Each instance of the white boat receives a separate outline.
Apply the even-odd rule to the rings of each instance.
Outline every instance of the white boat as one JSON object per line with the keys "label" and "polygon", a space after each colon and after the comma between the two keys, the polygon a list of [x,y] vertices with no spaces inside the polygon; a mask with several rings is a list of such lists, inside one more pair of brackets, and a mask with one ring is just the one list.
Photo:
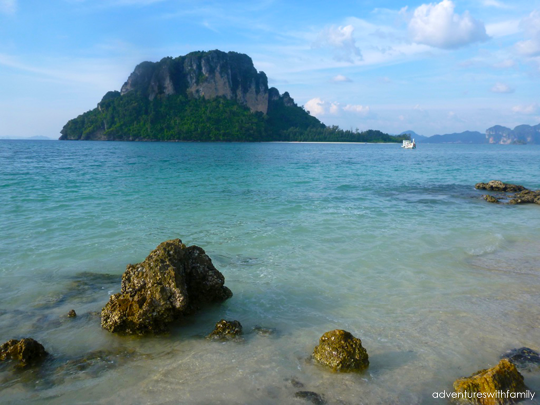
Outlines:
{"label": "white boat", "polygon": [[414,138],[411,142],[411,140],[403,140],[402,148],[409,149],[414,149],[416,148],[416,144],[414,140]]}

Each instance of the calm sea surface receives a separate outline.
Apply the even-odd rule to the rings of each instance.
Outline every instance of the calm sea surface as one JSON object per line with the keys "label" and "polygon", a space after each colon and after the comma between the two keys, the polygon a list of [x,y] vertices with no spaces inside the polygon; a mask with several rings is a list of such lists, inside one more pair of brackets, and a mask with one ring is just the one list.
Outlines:
{"label": "calm sea surface", "polygon": [[[293,396],[300,390],[318,392],[331,404],[417,404],[446,403],[432,398],[432,392],[451,391],[453,380],[496,364],[505,350],[525,346],[540,350],[540,205],[508,206],[485,203],[473,184],[496,179],[540,190],[540,146],[420,145],[417,150],[403,150],[397,145],[330,144],[235,144],[0,141],[0,343],[12,338],[33,337],[42,343],[53,357],[40,370],[16,371],[0,368],[1,403],[94,404],[248,404],[307,403]],[[102,330],[96,313],[120,287],[120,277],[128,263],[140,262],[162,241],[174,238],[203,247],[223,274],[235,297],[174,327],[169,335],[157,337],[120,337]],[[370,367],[364,374],[334,374],[308,359],[321,334],[334,328],[346,329],[361,339],[370,356]],[[221,318],[240,320],[245,329],[244,343],[214,343],[203,338]],[[529,388],[540,391],[540,371],[523,373]],[[74,320],[64,317],[71,308],[80,315]],[[257,325],[274,333],[262,333]]]}

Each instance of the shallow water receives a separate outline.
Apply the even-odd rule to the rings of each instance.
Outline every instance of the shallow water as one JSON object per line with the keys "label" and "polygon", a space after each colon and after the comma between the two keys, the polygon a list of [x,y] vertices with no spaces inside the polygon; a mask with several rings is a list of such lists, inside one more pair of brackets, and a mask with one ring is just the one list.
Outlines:
{"label": "shallow water", "polygon": [[[525,346],[539,350],[540,205],[506,206],[485,203],[474,183],[496,179],[540,189],[540,146],[465,145],[420,145],[417,150],[403,150],[397,145],[132,143],[0,141],[0,341],[30,336],[41,342],[53,356],[41,369],[17,373],[0,368],[2,403],[69,403],[244,404],[307,403],[293,396],[299,390],[318,392],[331,404],[420,404],[445,403],[432,398],[432,393],[451,389],[455,379],[496,364],[505,350]],[[176,326],[168,336],[141,338],[115,336],[101,329],[96,314],[119,287],[119,278],[128,263],[140,262],[161,241],[176,238],[204,247],[234,293],[234,298]],[[308,359],[321,334],[337,327],[360,337],[370,356],[370,367],[364,374],[333,374]],[[244,343],[215,343],[202,339],[220,318],[241,320],[246,333]],[[524,373],[528,387],[540,391],[540,371]],[[252,329],[257,326],[276,329],[272,335],[261,335]],[[90,362],[80,363],[80,356],[98,351]],[[72,307],[80,315],[75,319],[64,318]],[[303,388],[294,387],[290,379],[303,383]]]}

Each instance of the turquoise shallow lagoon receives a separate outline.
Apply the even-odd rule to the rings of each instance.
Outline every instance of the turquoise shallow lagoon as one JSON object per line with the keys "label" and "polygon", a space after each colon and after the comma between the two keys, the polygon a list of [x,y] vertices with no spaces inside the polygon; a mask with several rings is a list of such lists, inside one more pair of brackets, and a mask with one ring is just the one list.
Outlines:
{"label": "turquoise shallow lagoon", "polygon": [[[540,351],[540,205],[507,206],[485,203],[474,183],[498,179],[540,190],[540,146],[487,145],[421,145],[415,150],[402,150],[398,144],[235,144],[0,141],[0,341],[30,336],[40,341],[53,356],[45,371],[16,372],[0,369],[1,403],[94,404],[246,404],[307,403],[293,396],[298,389],[321,393],[329,404],[419,404],[446,403],[432,398],[432,392],[451,391],[453,380],[496,364],[505,350],[525,346]],[[120,277],[128,263],[139,262],[162,241],[174,238],[203,247],[223,274],[235,297],[175,327],[168,336],[143,338],[115,336],[101,329],[95,314],[120,287]],[[333,374],[308,359],[321,334],[335,328],[346,329],[363,340],[372,364],[364,374]],[[215,343],[202,339],[220,318],[240,320],[246,333],[244,343]],[[524,373],[529,388],[540,391],[540,370]],[[81,365],[73,360],[98,350],[100,354]],[[271,335],[256,333],[255,326],[274,329]],[[80,315],[73,321],[63,317],[72,308]],[[303,383],[303,388],[295,388],[290,379]]]}

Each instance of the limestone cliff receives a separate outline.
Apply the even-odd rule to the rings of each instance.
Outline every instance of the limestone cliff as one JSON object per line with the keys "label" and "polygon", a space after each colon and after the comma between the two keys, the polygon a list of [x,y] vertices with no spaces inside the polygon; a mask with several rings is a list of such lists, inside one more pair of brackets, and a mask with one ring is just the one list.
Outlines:
{"label": "limestone cliff", "polygon": [[520,125],[513,129],[498,125],[492,127],[486,130],[486,142],[492,144],[540,144],[540,124],[535,126],[525,125]]}
{"label": "limestone cliff", "polygon": [[233,52],[226,53],[218,50],[206,52],[194,52],[187,55],[174,58],[167,57],[156,63],[144,62],[138,65],[121,89],[121,96],[133,91],[139,91],[151,100],[160,95],[187,94],[198,98],[202,97],[207,99],[222,96],[230,100],[234,100],[248,107],[253,112],[267,113],[269,100],[268,93],[268,81],[264,72],[257,72],[250,57],[244,54]]}

